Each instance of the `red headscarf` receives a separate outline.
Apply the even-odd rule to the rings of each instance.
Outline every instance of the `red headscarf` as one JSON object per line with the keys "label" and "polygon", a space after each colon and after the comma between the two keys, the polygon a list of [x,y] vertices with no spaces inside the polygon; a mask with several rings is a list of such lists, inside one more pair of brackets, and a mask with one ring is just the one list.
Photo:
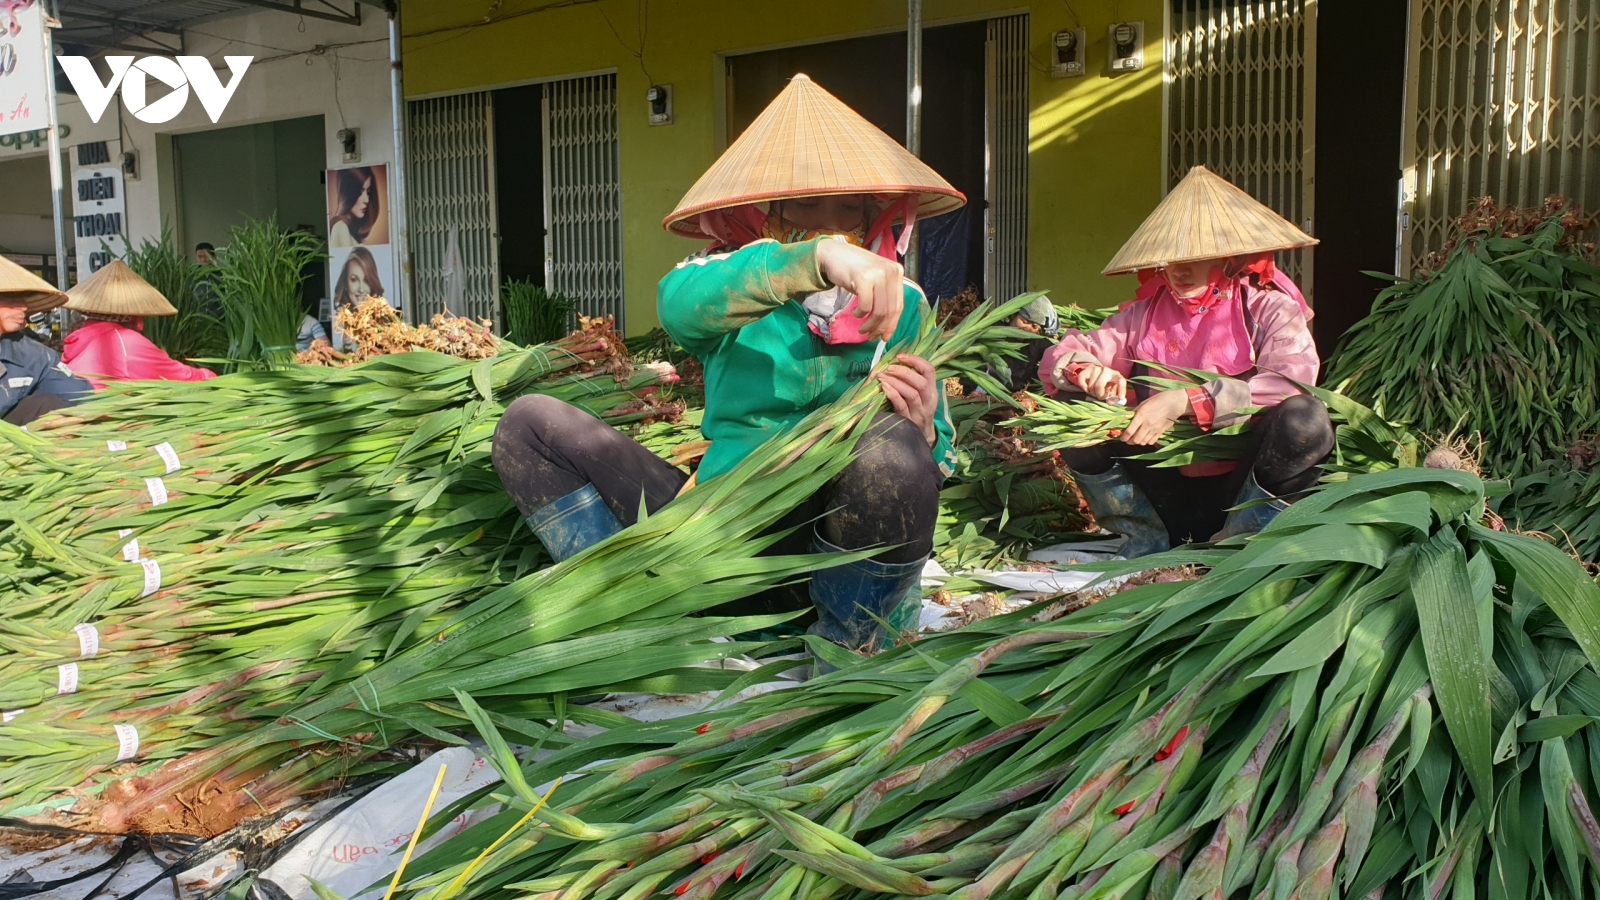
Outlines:
{"label": "red headscarf", "polygon": [[[887,195],[873,197],[883,203],[866,229],[862,244],[884,258],[897,261],[907,252],[917,213],[918,199],[915,195]],[[766,228],[770,215],[768,211],[755,204],[745,204],[739,206],[709,211],[699,215],[700,230],[715,237],[712,250],[730,250],[737,249],[766,236]],[[898,240],[892,240],[892,227],[898,219],[905,222]]]}
{"label": "red headscarf", "polygon": [[1279,289],[1297,301],[1309,320],[1311,312],[1296,284],[1275,267],[1273,254],[1265,253],[1229,260],[1224,266],[1212,268],[1206,288],[1194,298],[1179,298],[1173,290],[1163,270],[1141,270],[1138,274],[1141,285],[1134,302],[1150,300],[1143,330],[1132,356],[1170,367],[1208,371],[1228,376],[1242,375],[1255,367],[1255,355],[1245,318],[1243,288],[1252,279],[1262,286]]}

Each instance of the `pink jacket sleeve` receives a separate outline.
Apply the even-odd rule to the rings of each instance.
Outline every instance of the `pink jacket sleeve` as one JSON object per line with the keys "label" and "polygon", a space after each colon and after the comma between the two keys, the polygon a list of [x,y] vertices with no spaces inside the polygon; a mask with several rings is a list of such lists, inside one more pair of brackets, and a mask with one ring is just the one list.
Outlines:
{"label": "pink jacket sleeve", "polygon": [[94,343],[87,353],[75,361],[85,372],[120,380],[160,380],[194,382],[208,380],[216,377],[215,373],[207,369],[187,365],[174,360],[140,333],[129,328],[119,328]]}
{"label": "pink jacket sleeve", "polygon": [[1053,395],[1070,386],[1054,384],[1051,373],[1061,364],[1090,363],[1108,366],[1127,376],[1132,373],[1133,361],[1127,354],[1127,347],[1142,325],[1146,304],[1142,301],[1128,304],[1104,321],[1100,327],[1090,332],[1068,329],[1058,344],[1046,351],[1040,363],[1040,376],[1046,392]]}
{"label": "pink jacket sleeve", "polygon": [[176,361],[142,335],[136,333],[125,336],[128,355],[129,378],[138,379],[197,382],[216,378],[216,373],[202,367],[192,366]]}
{"label": "pink jacket sleeve", "polygon": [[1234,424],[1246,408],[1275,406],[1287,397],[1301,393],[1296,383],[1315,384],[1320,370],[1320,360],[1309,326],[1309,318],[1294,299],[1280,290],[1251,290],[1246,299],[1253,323],[1251,338],[1256,358],[1256,373],[1246,379],[1223,377],[1204,386],[1214,401],[1214,422],[1219,428]]}

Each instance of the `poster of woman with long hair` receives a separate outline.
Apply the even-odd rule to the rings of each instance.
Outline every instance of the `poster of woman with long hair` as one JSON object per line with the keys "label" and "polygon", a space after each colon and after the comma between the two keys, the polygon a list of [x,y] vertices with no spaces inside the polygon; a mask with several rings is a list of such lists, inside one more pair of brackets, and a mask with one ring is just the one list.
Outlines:
{"label": "poster of woman with long hair", "polygon": [[342,249],[365,245],[385,245],[389,243],[389,221],[386,191],[386,165],[329,170],[328,177],[329,241],[331,249]]}
{"label": "poster of woman with long hair", "polygon": [[390,241],[386,165],[374,165],[328,170],[327,178],[330,293],[333,299],[331,315],[335,348],[345,350],[347,342],[337,326],[338,310],[358,305],[369,298],[382,297],[395,306],[394,299],[386,295],[386,287],[395,284],[394,258]]}
{"label": "poster of woman with long hair", "polygon": [[373,253],[367,247],[355,247],[347,255],[338,275],[334,293],[335,308],[358,305],[371,297],[385,297],[383,278]]}

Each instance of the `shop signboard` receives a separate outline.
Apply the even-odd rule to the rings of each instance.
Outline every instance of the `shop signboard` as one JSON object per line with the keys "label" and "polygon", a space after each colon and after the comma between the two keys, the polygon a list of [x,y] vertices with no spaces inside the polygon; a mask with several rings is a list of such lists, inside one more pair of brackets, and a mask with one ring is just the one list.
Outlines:
{"label": "shop signboard", "polygon": [[47,82],[49,71],[42,4],[39,0],[4,0],[0,5],[0,136],[39,131],[48,127]]}
{"label": "shop signboard", "polygon": [[123,173],[116,161],[120,156],[107,141],[77,145],[72,156],[72,167],[69,188],[72,204],[77,266],[77,280],[81,282],[115,257],[127,253],[125,217],[126,213]]}

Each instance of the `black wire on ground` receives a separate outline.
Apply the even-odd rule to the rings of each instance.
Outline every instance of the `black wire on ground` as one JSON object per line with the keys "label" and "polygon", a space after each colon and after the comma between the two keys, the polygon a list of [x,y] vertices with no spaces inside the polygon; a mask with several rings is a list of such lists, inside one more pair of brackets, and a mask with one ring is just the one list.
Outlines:
{"label": "black wire on ground", "polygon": [[[87,838],[108,837],[122,838],[122,844],[110,859],[69,877],[46,882],[29,881],[0,883],[0,900],[28,897],[77,884],[110,869],[110,873],[81,899],[95,900],[141,850],[164,869],[139,887],[121,892],[121,896],[136,899],[163,880],[172,878],[218,854],[237,849],[244,858],[246,873],[260,871],[291,849],[319,826],[389,779],[376,775],[371,782],[358,785],[320,820],[271,845],[261,843],[261,836],[282,821],[282,815],[248,822],[208,840],[197,836],[177,834],[118,834],[77,829],[0,817],[0,828],[59,836],[65,843]],[[250,889],[247,900],[287,900],[287,893],[269,880],[257,879]],[[211,900],[226,893],[239,879],[235,879],[215,887],[200,900]],[[183,855],[169,865],[158,855],[158,851],[179,852]]]}

